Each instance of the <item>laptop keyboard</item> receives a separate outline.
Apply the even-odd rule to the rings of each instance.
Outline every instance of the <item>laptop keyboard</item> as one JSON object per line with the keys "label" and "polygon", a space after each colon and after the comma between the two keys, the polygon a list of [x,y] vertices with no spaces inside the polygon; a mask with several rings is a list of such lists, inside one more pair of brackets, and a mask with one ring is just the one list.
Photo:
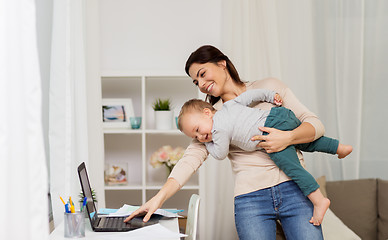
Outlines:
{"label": "laptop keyboard", "polygon": [[125,219],[121,217],[119,218],[120,217],[115,218],[117,217],[112,218],[108,217],[106,224],[106,227],[111,228],[124,228],[126,225],[127,224],[123,222],[124,220]]}
{"label": "laptop keyboard", "polygon": [[125,218],[125,217],[99,217],[95,223],[95,231],[127,231],[135,229],[146,226],[152,225],[158,223],[162,216],[154,214],[148,222],[143,222],[143,218],[141,217],[137,218],[133,218],[130,222],[126,223],[123,222]]}
{"label": "laptop keyboard", "polygon": [[125,218],[121,217],[104,217],[100,219],[102,220],[101,221],[99,225],[103,227],[104,228],[115,229],[119,229],[128,227],[126,223],[123,222]]}

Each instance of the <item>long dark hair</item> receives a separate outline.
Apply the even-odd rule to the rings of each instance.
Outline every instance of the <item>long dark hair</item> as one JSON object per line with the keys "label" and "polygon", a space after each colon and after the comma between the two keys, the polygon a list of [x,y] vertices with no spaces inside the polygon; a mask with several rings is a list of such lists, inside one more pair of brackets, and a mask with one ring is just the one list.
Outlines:
{"label": "long dark hair", "polygon": [[[195,51],[191,53],[191,54],[186,62],[185,69],[186,73],[190,76],[189,71],[190,66],[194,63],[202,64],[207,63],[212,63],[216,64],[222,60],[226,61],[226,67],[232,79],[236,84],[241,85],[245,84],[241,80],[237,71],[235,67],[228,57],[221,52],[220,50],[213,46],[209,45],[204,45],[199,48]],[[220,97],[215,97],[208,94],[206,98],[212,105],[219,101]]]}

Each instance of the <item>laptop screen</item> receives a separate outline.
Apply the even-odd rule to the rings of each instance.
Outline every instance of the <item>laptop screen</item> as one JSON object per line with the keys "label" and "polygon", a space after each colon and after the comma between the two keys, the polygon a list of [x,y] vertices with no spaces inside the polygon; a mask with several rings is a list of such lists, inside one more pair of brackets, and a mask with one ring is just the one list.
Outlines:
{"label": "laptop screen", "polygon": [[92,226],[93,226],[94,221],[97,219],[96,209],[95,205],[93,201],[92,193],[85,165],[85,164],[83,161],[78,168],[78,172],[82,189],[84,196],[88,197],[87,198],[87,202],[86,206]]}

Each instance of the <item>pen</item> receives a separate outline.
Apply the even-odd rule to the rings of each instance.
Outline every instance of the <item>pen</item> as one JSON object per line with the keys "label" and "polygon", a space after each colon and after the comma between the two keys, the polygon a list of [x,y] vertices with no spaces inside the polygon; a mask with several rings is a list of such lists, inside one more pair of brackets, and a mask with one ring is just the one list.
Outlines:
{"label": "pen", "polygon": [[69,204],[65,203],[62,197],[60,195],[60,198],[63,203],[65,207],[65,211],[66,213],[70,213],[71,211],[69,209]]}
{"label": "pen", "polygon": [[71,199],[71,195],[69,198],[70,210],[71,213],[75,213],[75,208]]}
{"label": "pen", "polygon": [[163,210],[173,213],[177,213],[182,212],[185,210],[181,209],[163,209]]}
{"label": "pen", "polygon": [[65,205],[65,209],[66,213],[70,213],[71,211],[69,209],[69,205],[67,202]]}
{"label": "pen", "polygon": [[66,204],[61,196],[59,196],[64,205]]}
{"label": "pen", "polygon": [[69,199],[70,205],[73,206],[74,206],[74,203],[73,203],[70,195]]}
{"label": "pen", "polygon": [[82,206],[80,211],[82,212],[82,211],[85,206],[87,201],[87,197],[84,197],[83,205]]}
{"label": "pen", "polygon": [[75,213],[75,209],[74,205],[71,205],[70,207],[70,211],[71,213]]}

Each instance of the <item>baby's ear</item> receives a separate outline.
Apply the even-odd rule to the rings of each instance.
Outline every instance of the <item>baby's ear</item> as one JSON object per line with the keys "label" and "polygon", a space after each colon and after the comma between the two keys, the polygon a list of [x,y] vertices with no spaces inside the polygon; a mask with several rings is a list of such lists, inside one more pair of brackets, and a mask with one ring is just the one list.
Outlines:
{"label": "baby's ear", "polygon": [[209,108],[204,108],[202,112],[206,115],[211,115],[211,111],[212,112]]}

